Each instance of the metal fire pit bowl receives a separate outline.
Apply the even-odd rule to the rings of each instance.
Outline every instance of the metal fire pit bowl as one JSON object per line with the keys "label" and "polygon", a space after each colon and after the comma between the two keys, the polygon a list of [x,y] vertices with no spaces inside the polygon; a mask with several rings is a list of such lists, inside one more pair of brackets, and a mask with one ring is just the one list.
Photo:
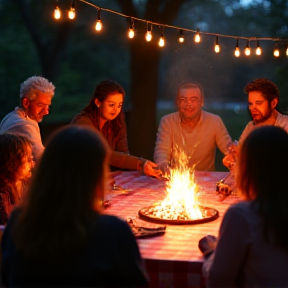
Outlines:
{"label": "metal fire pit bowl", "polygon": [[200,206],[198,206],[200,209],[202,213],[203,218],[192,220],[194,219],[184,219],[186,220],[180,219],[175,220],[173,219],[166,219],[155,217],[151,212],[157,205],[154,205],[150,206],[141,208],[138,212],[139,218],[148,221],[163,224],[183,225],[194,224],[198,224],[212,221],[218,218],[219,217],[219,213],[216,209],[208,207]]}

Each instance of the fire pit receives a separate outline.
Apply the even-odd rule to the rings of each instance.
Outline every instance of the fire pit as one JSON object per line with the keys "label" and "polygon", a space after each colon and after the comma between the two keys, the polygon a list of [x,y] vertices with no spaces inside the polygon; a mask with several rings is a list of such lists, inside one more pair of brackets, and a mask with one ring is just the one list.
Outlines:
{"label": "fire pit", "polygon": [[171,207],[161,207],[161,205],[152,205],[154,206],[145,207],[141,208],[138,212],[139,217],[144,220],[164,224],[173,224],[177,225],[190,224],[198,224],[215,220],[219,216],[219,212],[216,209],[202,206],[197,206],[199,218],[190,219],[188,214],[184,210],[178,213],[173,213],[176,211]]}
{"label": "fire pit", "polygon": [[148,207],[144,207],[138,211],[138,216],[144,220],[158,223],[177,224],[196,224],[215,220],[219,215],[218,211],[213,208],[206,207],[199,205],[198,193],[198,188],[194,180],[194,171],[189,168],[187,158],[184,152],[179,151],[179,154],[177,158],[179,160],[179,164],[170,171],[170,181],[166,182],[166,198],[161,202]]}

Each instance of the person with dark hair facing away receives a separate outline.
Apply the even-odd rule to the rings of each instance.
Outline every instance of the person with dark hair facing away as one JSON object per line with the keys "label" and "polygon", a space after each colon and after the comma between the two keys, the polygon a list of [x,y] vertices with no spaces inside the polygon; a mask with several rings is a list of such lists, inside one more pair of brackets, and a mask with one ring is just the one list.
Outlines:
{"label": "person with dark hair facing away", "polygon": [[128,224],[116,216],[106,215],[101,214],[103,197],[109,170],[108,160],[110,152],[105,140],[100,133],[87,127],[69,125],[57,131],[48,142],[40,161],[36,165],[26,197],[20,206],[12,212],[2,238],[2,274],[4,282],[8,287],[138,287],[147,286],[147,279],[138,246],[135,238]]}
{"label": "person with dark hair facing away", "polygon": [[[267,79],[263,78],[258,78],[249,83],[245,86],[244,91],[248,96],[248,105],[251,116],[253,120],[248,123],[242,133],[239,140],[239,144],[244,141],[247,136],[256,128],[266,125],[273,125],[278,126],[282,128],[288,133],[288,116],[283,114],[278,111],[278,106],[280,98],[279,90],[275,83]],[[232,153],[227,154],[223,159],[223,164],[228,167],[231,167],[235,161],[235,155],[237,152],[237,145],[231,145],[230,149]]]}
{"label": "person with dark hair facing away", "polygon": [[17,205],[21,199],[27,185],[27,182],[31,176],[31,171],[34,166],[34,163],[32,153],[32,144],[27,138],[23,136],[6,133],[0,135],[0,224],[5,225],[15,205]]}
{"label": "person with dark hair facing away", "polygon": [[119,169],[130,170],[136,170],[143,171],[144,175],[153,176],[159,178],[161,173],[156,164],[148,160],[130,155],[129,152],[127,138],[127,133],[125,119],[123,109],[123,105],[125,96],[125,92],[121,85],[111,80],[106,80],[101,82],[97,85],[89,103],[82,112],[81,112],[72,119],[73,124],[87,125],[96,130],[99,130],[108,142],[113,152],[110,159],[110,165]]}
{"label": "person with dark hair facing away", "polygon": [[209,235],[201,239],[198,247],[208,256],[216,246],[215,252],[203,263],[203,273],[207,281],[207,287],[288,287],[288,211],[287,207],[288,197],[287,165],[288,161],[288,134],[282,128],[270,125],[257,128],[250,133],[241,145],[235,168],[237,186],[245,200],[230,207],[225,214],[220,228],[218,242]]}

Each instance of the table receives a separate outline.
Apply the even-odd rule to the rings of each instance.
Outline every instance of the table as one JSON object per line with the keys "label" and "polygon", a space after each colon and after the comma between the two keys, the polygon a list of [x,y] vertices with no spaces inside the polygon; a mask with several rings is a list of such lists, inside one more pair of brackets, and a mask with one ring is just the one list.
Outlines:
{"label": "table", "polygon": [[[195,180],[200,191],[204,192],[206,206],[216,208],[219,212],[219,218],[213,221],[201,224],[185,225],[167,225],[165,235],[143,239],[137,239],[141,254],[144,260],[146,269],[150,278],[150,288],[158,287],[171,288],[199,287],[204,286],[204,281],[201,276],[201,271],[203,260],[202,254],[198,248],[198,243],[199,239],[208,234],[218,235],[219,227],[224,213],[230,205],[239,201],[241,199],[236,195],[231,195],[224,199],[219,197],[215,191],[216,182],[227,176],[227,172],[203,172],[195,171]],[[156,202],[165,199],[166,181],[162,179],[157,179],[143,175],[137,171],[117,171],[110,173],[118,185],[131,190],[128,194],[122,194],[117,191],[109,190],[104,199],[109,199],[112,206],[104,210],[105,214],[115,215],[125,220],[130,217],[137,217],[139,209],[145,206],[151,206]]]}

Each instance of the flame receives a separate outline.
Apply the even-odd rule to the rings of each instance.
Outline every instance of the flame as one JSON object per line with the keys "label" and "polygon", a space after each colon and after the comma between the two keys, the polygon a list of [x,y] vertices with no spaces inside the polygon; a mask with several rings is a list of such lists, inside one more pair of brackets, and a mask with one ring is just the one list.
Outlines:
{"label": "flame", "polygon": [[178,163],[171,171],[171,175],[170,181],[167,181],[166,186],[166,197],[160,204],[155,207],[155,210],[157,210],[156,217],[161,216],[159,217],[163,219],[188,220],[194,220],[203,218],[203,216],[200,208],[197,204],[197,186],[194,180],[194,169],[188,167],[188,159],[183,151],[178,151],[177,154]]}

